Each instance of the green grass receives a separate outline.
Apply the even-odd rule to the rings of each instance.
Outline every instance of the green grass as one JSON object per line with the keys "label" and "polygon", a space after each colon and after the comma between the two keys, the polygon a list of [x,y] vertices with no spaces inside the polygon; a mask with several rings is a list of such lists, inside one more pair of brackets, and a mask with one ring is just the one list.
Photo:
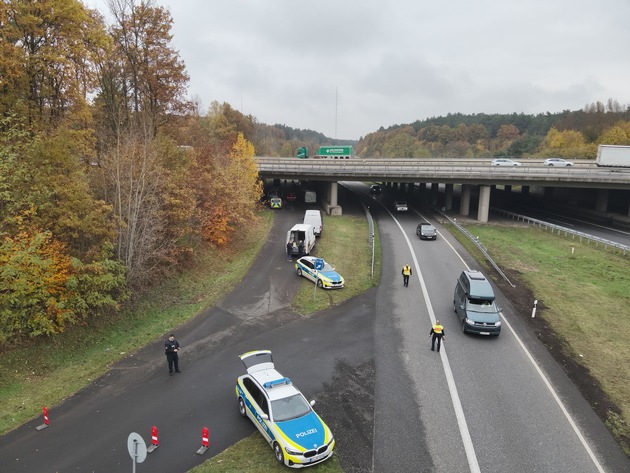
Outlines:
{"label": "green grass", "polygon": [[[609,427],[619,440],[623,437],[630,438],[630,342],[630,258],[564,237],[553,235],[538,228],[528,227],[515,228],[486,225],[466,225],[467,230],[479,238],[499,267],[518,271],[520,280],[533,292],[534,297],[543,303],[546,308],[537,315],[547,321],[554,332],[565,344],[566,354],[587,368],[600,383],[603,389],[621,410],[621,417],[611,413],[608,420]],[[477,249],[455,229],[450,229],[483,266],[488,267]],[[629,445],[625,445],[627,454]]]}
{"label": "green grass", "polygon": [[371,277],[371,250],[368,240],[368,224],[365,217],[349,216],[324,216],[324,229],[315,249],[314,255],[323,258],[337,270],[345,279],[345,285],[343,289],[333,290],[315,289],[315,285],[304,277],[293,304],[294,309],[301,314],[308,314],[331,307],[356,296],[377,285],[380,277],[380,243],[378,231],[375,225],[375,255],[374,278]]}
{"label": "green grass", "polygon": [[[272,449],[258,432],[242,440],[223,452],[191,470],[190,473],[284,473],[290,470],[285,466],[280,465],[275,459]],[[335,456],[316,466],[309,467],[308,471],[315,473],[338,473],[342,471]]]}
{"label": "green grass", "polygon": [[205,308],[213,305],[236,286],[247,272],[266,240],[260,234],[268,234],[273,221],[273,212],[265,211],[260,214],[258,224],[252,227],[248,235],[241,234],[229,249],[217,250],[206,250],[196,255],[197,263],[193,269],[167,281],[149,293],[131,309],[126,310],[117,317],[93,322],[90,326],[74,327],[66,333],[44,341],[35,342],[26,347],[5,352],[0,370],[0,432],[4,433],[41,414],[42,406],[52,407],[89,384],[108,370],[110,365],[162,336],[169,331],[193,317]]}

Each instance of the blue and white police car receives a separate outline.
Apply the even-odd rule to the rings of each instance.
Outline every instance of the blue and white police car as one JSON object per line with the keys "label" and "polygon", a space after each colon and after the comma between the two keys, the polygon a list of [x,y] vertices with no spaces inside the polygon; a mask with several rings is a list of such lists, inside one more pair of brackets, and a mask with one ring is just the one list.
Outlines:
{"label": "blue and white police car", "polygon": [[308,402],[298,389],[294,387],[290,380],[275,370],[271,350],[256,350],[239,356],[247,370],[247,374],[240,376],[237,381],[236,390],[239,411],[242,417],[249,417],[273,449],[276,459],[280,463],[293,468],[301,468],[321,463],[333,455],[335,441],[329,428],[312,408],[314,401]]}
{"label": "blue and white police car", "polygon": [[317,262],[318,258],[310,256],[306,256],[297,260],[295,265],[297,276],[303,276],[317,284],[317,287],[327,289],[336,289],[343,288],[345,283],[344,279],[340,274],[336,272],[332,266],[323,260],[320,259],[321,269],[317,269]]}

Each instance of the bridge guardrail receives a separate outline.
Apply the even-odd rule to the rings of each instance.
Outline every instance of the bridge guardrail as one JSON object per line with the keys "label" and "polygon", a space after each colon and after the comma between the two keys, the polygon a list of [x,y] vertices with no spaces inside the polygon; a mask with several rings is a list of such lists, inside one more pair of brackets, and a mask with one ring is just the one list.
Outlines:
{"label": "bridge guardrail", "polygon": [[616,251],[621,251],[625,257],[630,250],[630,246],[578,231],[523,215],[497,208],[492,207],[490,210],[496,213],[502,214],[514,219],[542,228],[546,230],[551,230],[552,235],[555,230],[559,236],[562,232],[566,236],[571,235],[574,240],[577,236],[580,242],[587,239],[587,245],[594,241],[596,249],[600,243],[604,245],[604,249],[608,250],[609,247]]}
{"label": "bridge guardrail", "polygon": [[371,251],[371,277],[373,280],[374,273],[375,251],[375,241],[374,222],[370,210],[369,206],[364,205],[366,204],[361,203],[364,209],[368,223],[368,241]]}

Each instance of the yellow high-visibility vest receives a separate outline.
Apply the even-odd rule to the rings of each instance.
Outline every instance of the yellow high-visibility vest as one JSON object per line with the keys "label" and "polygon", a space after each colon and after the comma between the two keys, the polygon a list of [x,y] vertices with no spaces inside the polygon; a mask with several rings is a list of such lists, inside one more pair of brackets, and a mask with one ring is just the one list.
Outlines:
{"label": "yellow high-visibility vest", "polygon": [[405,265],[403,269],[403,274],[409,276],[411,272],[411,268],[407,265]]}
{"label": "yellow high-visibility vest", "polygon": [[433,329],[434,333],[439,334],[441,334],[443,330],[443,326],[438,324],[435,324],[433,327]]}

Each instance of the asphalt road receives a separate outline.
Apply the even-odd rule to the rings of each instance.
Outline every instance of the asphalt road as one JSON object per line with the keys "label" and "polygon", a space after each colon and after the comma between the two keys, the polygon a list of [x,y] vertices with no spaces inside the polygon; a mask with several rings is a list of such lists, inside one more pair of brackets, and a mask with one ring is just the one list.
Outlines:
{"label": "asphalt road", "polygon": [[[547,471],[561,472],[630,471],[630,464],[601,422],[537,339],[520,321],[504,295],[495,288],[504,316],[503,332],[497,339],[462,334],[460,324],[453,311],[453,290],[457,276],[467,267],[479,269],[454,238],[430,215],[422,215],[412,203],[410,212],[392,215],[394,195],[371,196],[363,194],[378,222],[381,240],[383,266],[381,284],[377,291],[375,360],[376,358],[374,448],[374,471],[490,472]],[[447,338],[440,354],[431,351],[429,335],[432,321],[438,318],[445,327]],[[416,225],[425,218],[434,223],[440,233],[437,241],[420,241],[415,235]],[[408,262],[414,271],[408,289],[403,286],[400,270]],[[360,192],[362,185],[346,182],[348,187]]]}
{"label": "asphalt road", "polygon": [[[515,318],[504,295],[497,293],[508,324],[497,340],[462,334],[452,310],[452,292],[455,279],[466,265],[475,266],[453,239],[429,216],[441,232],[436,242],[418,242],[414,229],[420,218],[413,210],[402,216],[387,213],[394,196],[380,195],[377,200],[363,193],[360,183],[349,185],[370,205],[380,230],[383,267],[380,286],[356,299],[308,318],[294,314],[288,305],[300,282],[284,253],[285,232],[302,218],[303,208],[295,203],[278,212],[272,231],[252,271],[232,294],[185,326],[175,330],[183,349],[179,359],[183,373],[169,378],[161,339],[126,359],[91,386],[50,411],[51,427],[38,432],[39,418],[0,438],[0,471],[5,472],[119,472],[132,470],[126,437],[136,431],[150,444],[151,425],[158,426],[161,446],[136,468],[138,472],[185,472],[255,431],[252,423],[238,415],[234,390],[235,379],[245,371],[237,355],[253,349],[272,349],[277,368],[292,379],[308,398],[317,398],[316,408],[333,430],[342,467],[348,472],[460,472],[469,471],[502,472],[522,471],[597,472],[596,461],[608,472],[630,471],[630,464],[594,413],[532,333]],[[433,317],[442,320],[448,337],[440,354],[430,351],[429,333]],[[203,456],[196,455],[204,425],[210,429],[210,450]],[[414,272],[408,289],[403,287],[400,270],[409,261]],[[339,191],[344,212],[356,212],[345,191]],[[562,404],[557,402],[540,373],[546,377]]]}

